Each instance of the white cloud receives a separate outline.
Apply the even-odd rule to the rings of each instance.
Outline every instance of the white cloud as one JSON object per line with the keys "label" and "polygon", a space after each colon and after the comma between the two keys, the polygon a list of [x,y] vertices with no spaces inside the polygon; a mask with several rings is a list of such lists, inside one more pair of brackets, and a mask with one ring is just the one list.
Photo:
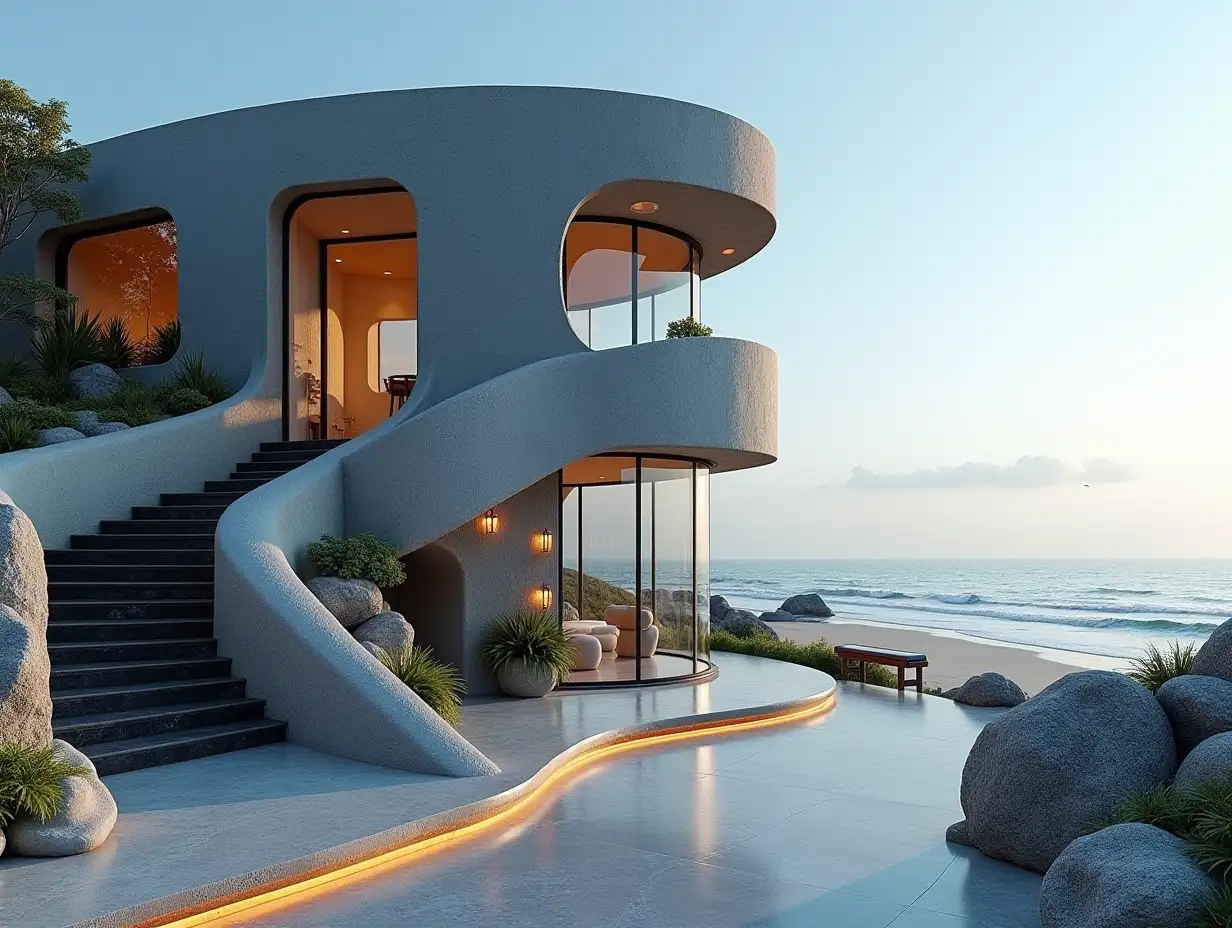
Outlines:
{"label": "white cloud", "polygon": [[1033,489],[1070,484],[1100,484],[1125,482],[1135,478],[1132,466],[1101,458],[1089,459],[1082,468],[1073,467],[1057,458],[1042,456],[1023,456],[1009,466],[978,462],[967,462],[957,466],[941,467],[905,473],[880,474],[862,466],[855,466],[845,487],[853,489],[959,489],[976,488]]}

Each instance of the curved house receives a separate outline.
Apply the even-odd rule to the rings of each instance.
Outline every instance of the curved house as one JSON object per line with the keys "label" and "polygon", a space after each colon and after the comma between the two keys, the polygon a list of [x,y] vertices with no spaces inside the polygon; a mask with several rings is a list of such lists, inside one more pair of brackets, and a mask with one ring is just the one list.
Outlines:
{"label": "curved house", "polygon": [[[3,272],[22,269],[60,282],[90,311],[150,343],[174,320],[183,330],[177,359],[125,372],[154,383],[196,352],[241,390],[224,404],[125,432],[0,456],[0,485],[37,523],[51,564],[58,728],[113,771],[282,738],[366,761],[458,776],[496,768],[380,666],[307,590],[306,546],[324,534],[375,533],[404,551],[409,580],[385,597],[415,625],[417,641],[463,669],[471,694],[496,691],[477,654],[488,621],[511,610],[548,609],[589,642],[568,685],[628,685],[708,675],[708,487],[712,474],[770,463],[777,454],[777,358],[768,348],[732,339],[666,337],[704,318],[706,281],[754,256],[774,234],[774,171],[771,144],[746,122],[703,107],[655,97],[565,88],[473,87],[363,94],[263,106],[161,126],[96,144],[83,224],[28,236],[5,254]],[[11,323],[0,323],[0,344],[21,343]],[[190,662],[229,661],[229,667],[187,672]]]}

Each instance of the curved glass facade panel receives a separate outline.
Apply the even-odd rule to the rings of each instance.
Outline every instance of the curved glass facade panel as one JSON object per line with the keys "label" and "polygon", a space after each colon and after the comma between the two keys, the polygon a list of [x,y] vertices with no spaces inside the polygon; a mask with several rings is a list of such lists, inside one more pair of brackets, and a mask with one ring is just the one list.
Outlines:
{"label": "curved glass facade panel", "polygon": [[686,237],[659,227],[616,220],[576,219],[566,234],[562,270],[564,297],[569,320],[578,338],[595,350],[665,339],[669,322],[690,317],[700,320],[700,248]]}
{"label": "curved glass facade panel", "polygon": [[[622,684],[679,679],[708,671],[709,511],[709,468],[704,462],[666,457],[606,455],[576,461],[561,472],[560,549],[561,591],[559,614],[569,633],[587,633],[586,622],[606,622],[620,627],[616,649],[605,654],[598,670],[573,673],[568,684]],[[638,618],[634,618],[634,604],[641,602]]]}

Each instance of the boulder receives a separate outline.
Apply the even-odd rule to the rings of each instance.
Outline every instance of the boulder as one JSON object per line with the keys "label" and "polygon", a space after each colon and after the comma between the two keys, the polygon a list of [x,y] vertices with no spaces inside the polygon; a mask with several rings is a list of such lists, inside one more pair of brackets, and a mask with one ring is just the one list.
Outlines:
{"label": "boulder", "polygon": [[2,856],[5,850],[6,846],[6,839],[3,831],[0,831],[0,856]]}
{"label": "boulder", "polygon": [[966,819],[953,824],[946,829],[945,840],[948,842],[966,846],[973,846],[973,844]]}
{"label": "boulder", "polygon": [[562,609],[562,617],[563,621],[580,621],[580,615],[575,605],[569,602],[564,602]]}
{"label": "boulder", "polygon": [[712,630],[722,630],[742,638],[751,637],[759,632],[778,638],[777,634],[769,625],[762,621],[752,611],[740,609],[729,609],[720,620],[712,616],[711,623]]}
{"label": "boulder", "polygon": [[100,421],[98,413],[90,410],[80,410],[73,413],[77,423],[77,429],[88,436],[90,429],[99,425]]}
{"label": "boulder", "polygon": [[386,653],[379,646],[371,642],[363,641],[359,643],[371,654],[379,660]]}
{"label": "boulder", "polygon": [[51,700],[49,688],[50,663],[46,637],[48,614],[47,578],[40,541],[31,520],[0,491],[0,743],[19,743],[32,747],[42,747],[51,741]]}
{"label": "boulder", "polygon": [[824,601],[821,596],[815,593],[793,595],[785,600],[780,609],[793,615],[810,615],[825,618],[832,617],[834,614]]}
{"label": "boulder", "polygon": [[1159,703],[1145,688],[1122,674],[1099,670],[1070,673],[1025,702],[989,721],[975,740],[963,770],[960,796],[973,844],[983,853],[1043,873],[1071,841],[1083,834],[1090,823],[1105,819],[1125,796],[1170,782],[1176,768],[1176,749],[1168,719]]}
{"label": "boulder", "polygon": [[1204,740],[1222,732],[1232,731],[1232,683],[1217,677],[1189,674],[1172,678],[1158,689],[1156,696],[1171,723],[1175,737],[1179,756],[1183,757]]}
{"label": "boulder", "polygon": [[1026,700],[1026,694],[1012,681],[997,672],[987,672],[970,678],[960,687],[946,692],[945,696],[959,703],[980,707],[1015,707]]}
{"label": "boulder", "polygon": [[120,422],[103,422],[84,430],[85,437],[94,437],[126,430],[130,428],[127,424]]}
{"label": "boulder", "polygon": [[382,611],[383,598],[380,589],[370,581],[362,579],[346,579],[335,577],[324,576],[311,579],[307,585],[309,589],[346,629],[354,629]]}
{"label": "boulder", "polygon": [[763,612],[759,619],[764,622],[794,622],[798,621],[797,616],[779,609],[772,612]]}
{"label": "boulder", "polygon": [[1193,662],[1191,674],[1218,677],[1232,682],[1232,619],[1218,627],[1198,651]]}
{"label": "boulder", "polygon": [[1040,887],[1040,915],[1043,928],[1177,928],[1199,924],[1207,903],[1213,901],[1217,884],[1187,855],[1185,842],[1158,827],[1137,823],[1117,824],[1073,841],[1049,868]]}
{"label": "boulder", "polygon": [[98,847],[106,840],[116,823],[118,811],[114,798],[99,778],[93,765],[87,757],[63,741],[57,740],[52,742],[57,759],[87,769],[87,775],[68,777],[61,781],[63,795],[55,816],[45,822],[23,815],[18,817],[7,827],[7,842],[12,853],[36,857],[57,857],[85,853]]}
{"label": "boulder", "polygon": [[1216,779],[1225,779],[1232,775],[1232,732],[1225,732],[1206,739],[1196,746],[1182,761],[1175,776],[1174,783],[1178,788],[1192,788],[1205,780]]}
{"label": "boulder", "polygon": [[358,627],[353,633],[357,640],[375,645],[390,654],[398,653],[412,646],[414,639],[414,630],[401,614],[387,610],[369,619]]}
{"label": "boulder", "polygon": [[40,430],[35,441],[35,447],[44,447],[52,445],[85,438],[87,436],[76,429],[68,427],[55,427],[55,428]]}
{"label": "boulder", "polygon": [[93,363],[75,369],[69,375],[69,390],[75,399],[92,398],[106,399],[114,395],[122,386],[122,379],[117,372],[102,363]]}
{"label": "boulder", "polygon": [[709,610],[712,621],[718,619],[722,619],[732,608],[724,596],[720,595],[711,595],[709,602]]}
{"label": "boulder", "polygon": [[[10,393],[4,388],[0,386],[0,405],[2,405],[13,402],[14,400]],[[0,840],[2,840],[2,836],[0,836]],[[0,848],[2,848],[1,844]]]}
{"label": "boulder", "polygon": [[45,639],[48,613],[47,577],[41,543],[33,523],[12,501],[7,495],[0,491],[0,602],[12,608],[30,624],[38,637]]}

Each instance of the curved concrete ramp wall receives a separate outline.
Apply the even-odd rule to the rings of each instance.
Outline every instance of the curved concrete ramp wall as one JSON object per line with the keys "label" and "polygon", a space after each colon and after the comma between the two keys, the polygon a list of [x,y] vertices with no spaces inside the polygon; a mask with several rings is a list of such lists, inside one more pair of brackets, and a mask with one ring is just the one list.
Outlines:
{"label": "curved concrete ramp wall", "polygon": [[355,447],[343,460],[345,532],[372,532],[406,552],[427,544],[576,459],[608,451],[639,451],[683,454],[714,461],[716,472],[772,463],[777,455],[777,357],[771,349],[754,343],[718,337],[672,340],[562,356],[531,364],[460,393],[380,432]]}

